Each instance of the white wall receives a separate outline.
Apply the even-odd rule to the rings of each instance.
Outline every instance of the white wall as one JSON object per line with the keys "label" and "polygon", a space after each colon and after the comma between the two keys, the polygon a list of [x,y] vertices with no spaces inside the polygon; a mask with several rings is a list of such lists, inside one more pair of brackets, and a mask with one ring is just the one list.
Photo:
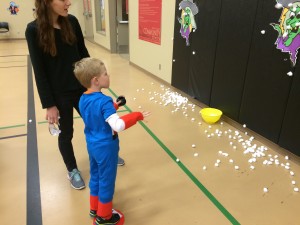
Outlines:
{"label": "white wall", "polygon": [[[16,39],[25,39],[25,30],[28,23],[34,20],[34,15],[33,9],[35,8],[34,4],[35,0],[17,0],[13,1],[19,6],[19,12],[15,15],[11,15],[10,11],[8,10],[9,6],[10,0],[0,0],[0,22],[9,22],[10,30],[9,34],[4,33],[0,33],[0,39],[5,39],[9,38]],[[83,4],[82,0],[73,0],[70,8],[69,13],[75,15],[78,19],[83,31],[84,29]]]}
{"label": "white wall", "polygon": [[144,69],[154,75],[171,84],[172,68],[173,42],[174,27],[175,5],[176,4],[175,0],[169,0],[167,1],[162,1],[162,11],[161,34],[161,45],[154,44],[138,39],[138,1],[129,1],[129,41],[130,61],[140,67]]}
{"label": "white wall", "polygon": [[69,9],[69,14],[71,14],[77,17],[78,20],[80,24],[82,31],[83,33],[85,29],[84,21],[83,10],[83,1],[81,0],[71,0],[71,4],[72,3],[70,8]]}
{"label": "white wall", "polygon": [[[173,42],[175,7],[175,0],[162,1],[162,12],[161,35],[161,45],[154,44],[138,39],[138,1],[131,0],[133,1],[129,1],[129,43],[130,61],[134,64],[163,80],[171,84],[172,66]],[[10,28],[9,38],[19,39],[25,38],[25,31],[27,23],[28,23],[34,19],[32,10],[34,7],[34,0],[20,1],[22,0],[14,0],[18,4],[20,10],[17,15],[10,15],[10,13],[7,9],[9,5],[10,0],[0,0],[0,20],[3,21],[9,22]],[[95,6],[94,1],[97,0],[92,0],[93,18],[94,41],[105,48],[111,50],[109,19],[109,1],[113,0],[105,0],[105,7],[106,31],[105,35],[97,33],[96,30]],[[85,29],[83,11],[83,0],[73,0],[69,12],[77,17],[84,32]],[[5,34],[0,34],[0,38],[8,38]]]}
{"label": "white wall", "polygon": [[8,22],[9,24],[10,30],[9,34],[5,33],[0,33],[0,37],[1,39],[5,38],[9,38],[20,39],[25,38],[25,31],[27,24],[28,23],[33,20],[33,16],[34,0],[21,1],[15,0],[14,2],[18,5],[19,11],[16,15],[11,15],[10,11],[8,10],[10,1],[8,0],[0,0],[0,18],[1,22]]}

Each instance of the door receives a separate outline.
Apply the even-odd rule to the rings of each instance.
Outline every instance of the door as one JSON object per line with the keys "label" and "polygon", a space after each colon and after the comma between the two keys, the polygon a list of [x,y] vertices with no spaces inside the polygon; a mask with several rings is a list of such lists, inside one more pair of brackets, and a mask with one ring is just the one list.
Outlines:
{"label": "door", "polygon": [[91,0],[83,0],[84,11],[83,16],[84,14],[85,28],[85,38],[88,40],[93,42],[94,41],[93,24],[93,18]]}
{"label": "door", "polygon": [[117,28],[116,26],[117,32],[117,50],[119,54],[128,54],[129,52],[129,37],[128,10],[128,5],[127,0],[117,0],[116,12],[117,24]]}

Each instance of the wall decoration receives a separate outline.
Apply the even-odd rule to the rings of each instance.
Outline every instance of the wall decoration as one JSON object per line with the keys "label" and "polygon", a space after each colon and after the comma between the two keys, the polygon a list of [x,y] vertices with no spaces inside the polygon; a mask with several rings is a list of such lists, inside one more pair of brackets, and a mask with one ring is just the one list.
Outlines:
{"label": "wall decoration", "polygon": [[300,48],[300,28],[299,30],[300,24],[300,0],[277,0],[275,7],[282,10],[281,16],[279,20],[279,24],[271,23],[273,27],[278,33],[278,37],[275,43],[276,47],[283,52],[289,53],[292,66],[296,65],[298,49]]}
{"label": "wall decoration", "polygon": [[196,21],[195,23],[194,17],[198,12],[198,8],[196,4],[192,2],[194,1],[192,0],[184,0],[179,3],[179,10],[182,10],[181,17],[177,19],[181,25],[180,32],[182,37],[185,38],[186,42],[186,46],[189,46],[190,44],[189,40],[189,36],[192,31],[195,32],[197,28]]}
{"label": "wall decoration", "polygon": [[139,39],[160,45],[161,43],[161,20],[162,4],[162,0],[139,0],[138,19],[139,27]]}
{"label": "wall decoration", "polygon": [[17,14],[19,11],[19,6],[14,2],[12,0],[9,4],[9,6],[8,10],[10,11],[11,15],[17,15]]}

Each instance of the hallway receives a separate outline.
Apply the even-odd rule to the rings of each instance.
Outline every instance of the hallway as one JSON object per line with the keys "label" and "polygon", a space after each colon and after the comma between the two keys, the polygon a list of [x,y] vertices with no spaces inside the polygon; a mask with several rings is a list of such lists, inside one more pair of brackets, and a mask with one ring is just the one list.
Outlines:
{"label": "hallway", "polygon": [[[136,67],[117,54],[111,54],[103,48],[86,41],[91,56],[102,59],[106,65],[111,81],[110,89],[104,92],[115,99],[120,95],[125,95],[128,104],[119,110],[119,115],[131,111],[150,111],[152,115],[132,128],[119,134],[120,140],[120,156],[125,159],[126,164],[118,169],[118,173],[114,199],[114,208],[121,210],[125,216],[125,224],[132,225],[202,224],[209,225],[226,225],[231,224],[254,225],[299,225],[300,191],[300,159],[266,140],[245,127],[236,124],[224,117],[217,124],[209,125],[202,121],[199,112],[201,104],[191,99],[159,80]],[[72,189],[67,178],[67,172],[58,150],[56,137],[50,135],[44,118],[45,112],[41,107],[29,61],[26,40],[0,40],[0,86],[2,91],[0,107],[0,178],[2,182],[0,193],[0,225],[20,223],[30,225],[74,225],[93,224],[88,215],[89,209],[89,188],[79,191]],[[89,165],[83,130],[85,125],[75,112],[73,144],[79,168],[87,185],[89,177]]]}

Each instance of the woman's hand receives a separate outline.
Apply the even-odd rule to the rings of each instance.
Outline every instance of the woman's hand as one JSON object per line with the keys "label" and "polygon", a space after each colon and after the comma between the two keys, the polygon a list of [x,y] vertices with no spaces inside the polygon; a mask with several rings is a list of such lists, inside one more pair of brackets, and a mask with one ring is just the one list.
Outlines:
{"label": "woman's hand", "polygon": [[59,125],[59,112],[56,106],[52,106],[54,107],[50,107],[46,109],[46,120],[47,120],[49,124],[53,124],[54,123]]}

